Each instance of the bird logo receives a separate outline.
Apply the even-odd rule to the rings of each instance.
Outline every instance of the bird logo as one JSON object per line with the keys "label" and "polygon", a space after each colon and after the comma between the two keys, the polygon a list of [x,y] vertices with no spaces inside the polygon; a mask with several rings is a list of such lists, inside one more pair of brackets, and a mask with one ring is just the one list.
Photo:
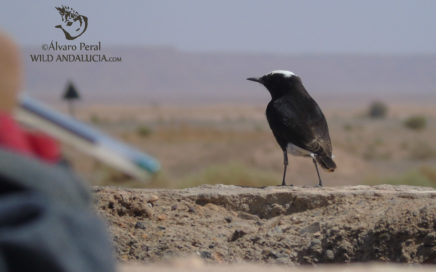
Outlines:
{"label": "bird logo", "polygon": [[327,122],[319,106],[306,90],[302,83],[301,78],[292,72],[283,70],[277,70],[258,78],[256,77],[247,78],[247,80],[257,82],[265,86],[271,95],[271,100],[268,105],[266,111],[266,116],[270,127],[277,142],[280,146],[283,152],[283,159],[284,167],[282,185],[286,185],[286,173],[288,162],[288,153],[297,156],[302,156],[312,158],[318,176],[319,186],[322,186],[322,182],[318,168],[318,164],[327,171],[332,172],[336,169],[336,165],[332,158],[332,147]]}
{"label": "bird logo", "polygon": [[73,40],[79,37],[87,30],[88,24],[88,17],[81,15],[77,12],[71,8],[67,6],[62,6],[60,7],[55,7],[58,11],[61,16],[62,20],[61,24],[55,26],[55,28],[59,28],[64,32],[66,40]]}

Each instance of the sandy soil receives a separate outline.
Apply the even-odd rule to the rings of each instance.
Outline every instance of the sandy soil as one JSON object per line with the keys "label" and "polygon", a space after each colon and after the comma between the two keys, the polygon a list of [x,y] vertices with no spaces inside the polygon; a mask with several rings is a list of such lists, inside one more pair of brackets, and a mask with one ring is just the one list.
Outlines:
{"label": "sandy soil", "polygon": [[256,188],[221,185],[206,185],[182,190],[154,189],[124,189],[112,187],[94,187],[95,203],[99,212],[108,222],[119,262],[154,262],[189,256],[197,256],[207,263],[229,263],[250,262],[268,264],[302,264],[367,262],[371,261],[436,264],[436,190],[422,187],[381,185],[377,186],[311,187],[274,187]]}
{"label": "sandy soil", "polygon": [[222,265],[206,265],[200,261],[192,258],[188,258],[190,259],[178,260],[169,264],[135,265],[121,265],[119,270],[122,272],[138,272],[145,271],[168,272],[221,272],[237,271],[240,272],[318,272],[416,272],[428,272],[435,271],[434,266],[418,266],[400,265],[378,264],[374,263],[368,264],[338,265],[326,265],[298,267],[281,266],[275,265],[244,264]]}

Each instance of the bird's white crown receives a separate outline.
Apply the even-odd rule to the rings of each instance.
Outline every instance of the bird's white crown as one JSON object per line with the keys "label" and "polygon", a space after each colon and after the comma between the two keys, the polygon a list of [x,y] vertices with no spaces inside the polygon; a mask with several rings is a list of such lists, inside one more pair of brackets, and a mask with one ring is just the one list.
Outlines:
{"label": "bird's white crown", "polygon": [[296,76],[296,74],[290,71],[284,70],[277,70],[273,71],[269,74],[281,74],[285,77],[289,77]]}

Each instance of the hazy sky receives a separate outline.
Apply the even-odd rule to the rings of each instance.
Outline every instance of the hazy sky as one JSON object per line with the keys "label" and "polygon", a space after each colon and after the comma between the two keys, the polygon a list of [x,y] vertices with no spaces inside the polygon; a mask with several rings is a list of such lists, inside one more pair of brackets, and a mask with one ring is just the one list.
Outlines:
{"label": "hazy sky", "polygon": [[64,1],[42,0],[32,1],[0,0],[0,28],[5,29],[23,45],[35,45],[39,46],[52,40],[67,43],[61,31],[53,27],[60,22],[60,16],[54,7],[63,4],[68,5],[89,18],[88,32],[73,42],[88,42],[102,41],[103,45],[165,45],[191,51],[226,51],[304,54],[343,53],[374,54],[436,54],[436,1],[428,0],[317,0],[301,0],[297,1],[283,0],[219,0],[215,1],[197,0],[156,0],[152,1],[142,0],[84,0]]}

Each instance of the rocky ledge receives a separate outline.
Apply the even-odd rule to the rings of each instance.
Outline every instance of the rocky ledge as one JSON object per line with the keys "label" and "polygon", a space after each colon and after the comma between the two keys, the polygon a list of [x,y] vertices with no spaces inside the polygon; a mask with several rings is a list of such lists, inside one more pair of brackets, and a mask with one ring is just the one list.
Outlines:
{"label": "rocky ledge", "polygon": [[119,261],[137,261],[142,262],[163,261],[180,257],[196,255],[205,261],[213,263],[253,262],[283,264],[340,263],[373,261],[436,264],[436,190],[431,188],[387,185],[371,186],[353,186],[316,188],[294,187],[275,187],[255,188],[221,185],[206,185],[198,187],[178,190],[156,189],[132,189],[109,187],[94,187],[95,207],[108,223]]}

